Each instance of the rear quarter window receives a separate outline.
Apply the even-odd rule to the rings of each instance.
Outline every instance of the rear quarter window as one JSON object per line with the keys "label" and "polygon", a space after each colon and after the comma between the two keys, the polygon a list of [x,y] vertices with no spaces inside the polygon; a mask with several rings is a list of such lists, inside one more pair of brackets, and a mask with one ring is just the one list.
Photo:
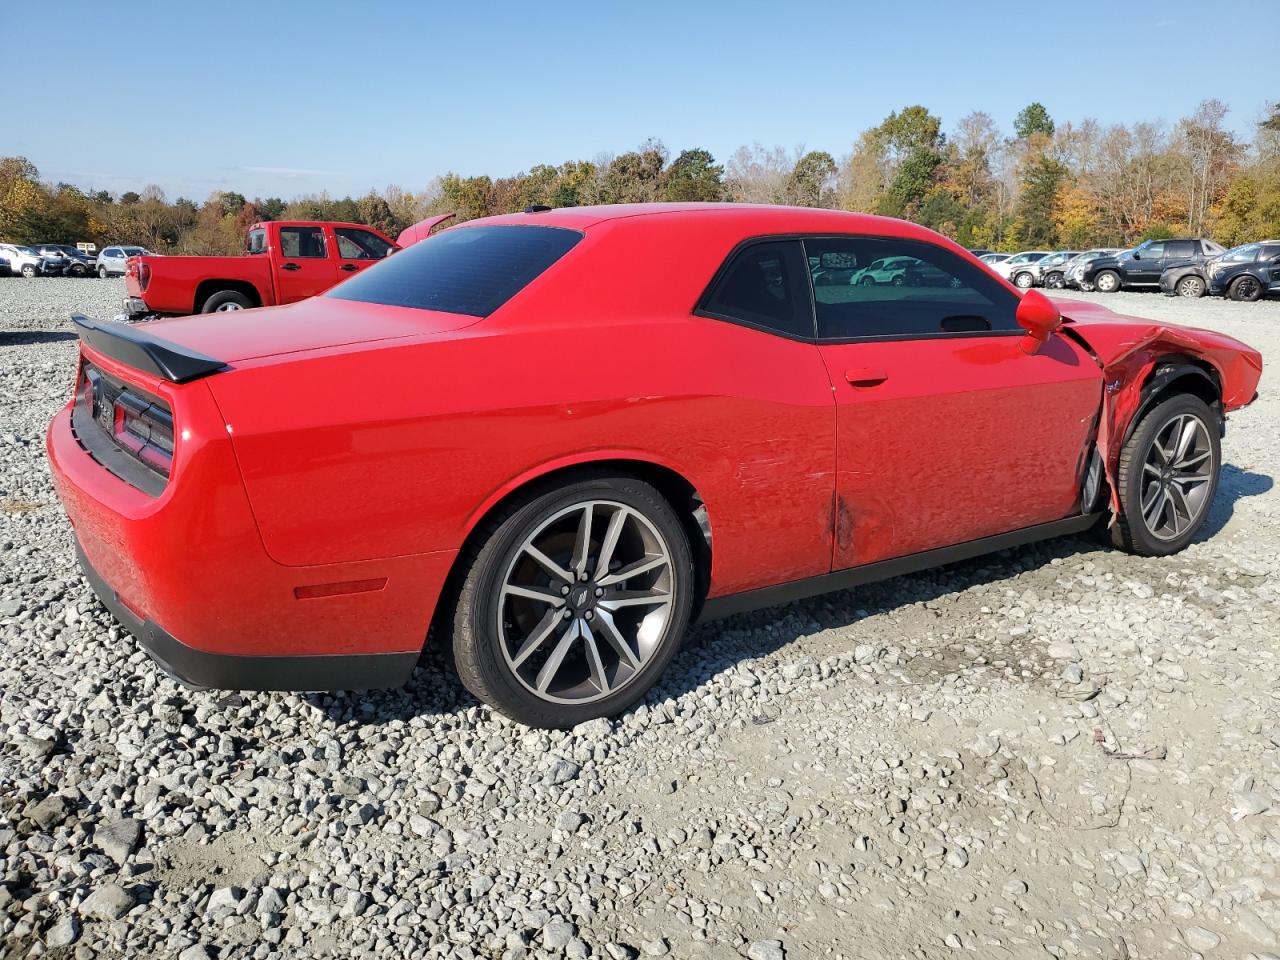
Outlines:
{"label": "rear quarter window", "polygon": [[498,309],[569,251],[583,238],[581,232],[557,227],[512,225],[456,228],[431,236],[384,260],[334,288],[326,295],[336,299],[408,307],[480,317],[485,317]]}

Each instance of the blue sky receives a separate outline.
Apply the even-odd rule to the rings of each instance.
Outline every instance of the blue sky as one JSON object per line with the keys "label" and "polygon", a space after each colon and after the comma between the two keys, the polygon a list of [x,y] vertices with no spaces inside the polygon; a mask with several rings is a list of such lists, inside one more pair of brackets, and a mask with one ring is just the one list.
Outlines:
{"label": "blue sky", "polygon": [[234,189],[248,195],[357,194],[392,183],[417,191],[442,172],[507,175],[537,164],[622,152],[656,136],[673,151],[701,145],[723,162],[739,145],[755,141],[845,154],[859,132],[905,104],[923,103],[949,128],[971,109],[986,110],[1007,130],[1020,107],[1039,99],[1057,120],[1177,119],[1211,96],[1228,103],[1232,128],[1247,134],[1275,85],[1275,31],[1233,30],[1229,44],[1204,35],[1204,1],[1161,0],[1150,7],[1128,3],[852,3],[542,2],[395,3],[370,2],[72,3],[56,8],[37,2],[8,3],[0,29],[0,60],[5,78],[28,77],[33,108],[19,108],[12,84],[0,123],[0,155],[26,154],[48,179],[118,192],[156,182],[170,194],[202,199],[213,189]]}

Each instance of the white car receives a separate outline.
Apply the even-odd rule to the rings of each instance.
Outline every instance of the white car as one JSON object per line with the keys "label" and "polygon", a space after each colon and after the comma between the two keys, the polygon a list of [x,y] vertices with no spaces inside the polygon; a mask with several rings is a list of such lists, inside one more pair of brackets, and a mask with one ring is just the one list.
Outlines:
{"label": "white car", "polygon": [[110,276],[125,274],[128,257],[150,255],[147,249],[136,246],[107,246],[98,255],[96,263],[98,276],[104,279]]}
{"label": "white car", "polygon": [[907,269],[920,262],[912,257],[885,257],[874,261],[866,267],[854,272],[848,281],[852,285],[890,285],[901,286],[906,284]]}
{"label": "white car", "polygon": [[28,278],[42,276],[46,271],[46,265],[44,259],[33,249],[24,245],[12,244],[0,244],[0,259],[6,260],[10,272]]}
{"label": "white car", "polygon": [[1027,289],[1035,285],[1038,279],[1039,271],[1036,265],[1038,261],[1049,255],[1050,251],[1025,251],[1014,255],[1006,260],[991,265],[991,269],[1012,282],[1021,289]]}

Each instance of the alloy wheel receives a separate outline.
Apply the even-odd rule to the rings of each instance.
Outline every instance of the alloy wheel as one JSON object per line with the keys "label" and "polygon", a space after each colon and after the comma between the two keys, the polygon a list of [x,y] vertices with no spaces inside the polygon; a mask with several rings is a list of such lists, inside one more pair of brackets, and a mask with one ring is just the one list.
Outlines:
{"label": "alloy wheel", "polygon": [[1191,276],[1183,279],[1178,285],[1178,292],[1180,296],[1194,298],[1201,296],[1203,292],[1203,282],[1197,277]]}
{"label": "alloy wheel", "polygon": [[214,312],[224,312],[237,311],[243,309],[239,303],[233,302],[226,302],[216,307]]}
{"label": "alloy wheel", "polygon": [[498,601],[498,633],[502,653],[511,672],[528,691],[541,699],[561,703],[587,703],[617,692],[635,679],[658,650],[671,619],[675,583],[671,549],[655,525],[637,509],[615,501],[593,500],[568,507],[548,518],[521,542],[504,576]]}
{"label": "alloy wheel", "polygon": [[1236,281],[1236,298],[1243,301],[1253,300],[1257,295],[1259,286],[1256,280],[1252,277],[1247,275],[1240,278]]}
{"label": "alloy wheel", "polygon": [[1118,280],[1113,273],[1103,273],[1097,277],[1095,283],[1098,291],[1106,293],[1113,292],[1118,288],[1119,284]]}
{"label": "alloy wheel", "polygon": [[1144,523],[1151,535],[1161,540],[1174,540],[1197,521],[1207,505],[1207,497],[1215,467],[1208,429],[1200,417],[1184,412],[1174,417],[1156,433],[1144,461],[1140,490],[1140,508]]}

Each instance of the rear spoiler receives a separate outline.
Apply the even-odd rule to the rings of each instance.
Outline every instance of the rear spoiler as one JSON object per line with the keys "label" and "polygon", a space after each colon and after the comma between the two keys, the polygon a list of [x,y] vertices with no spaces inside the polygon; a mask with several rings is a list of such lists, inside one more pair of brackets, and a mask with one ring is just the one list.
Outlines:
{"label": "rear spoiler", "polygon": [[99,321],[77,314],[71,317],[81,341],[100,353],[136,369],[174,383],[183,383],[226,369],[226,363],[188,348],[151,335],[140,326],[110,321]]}

